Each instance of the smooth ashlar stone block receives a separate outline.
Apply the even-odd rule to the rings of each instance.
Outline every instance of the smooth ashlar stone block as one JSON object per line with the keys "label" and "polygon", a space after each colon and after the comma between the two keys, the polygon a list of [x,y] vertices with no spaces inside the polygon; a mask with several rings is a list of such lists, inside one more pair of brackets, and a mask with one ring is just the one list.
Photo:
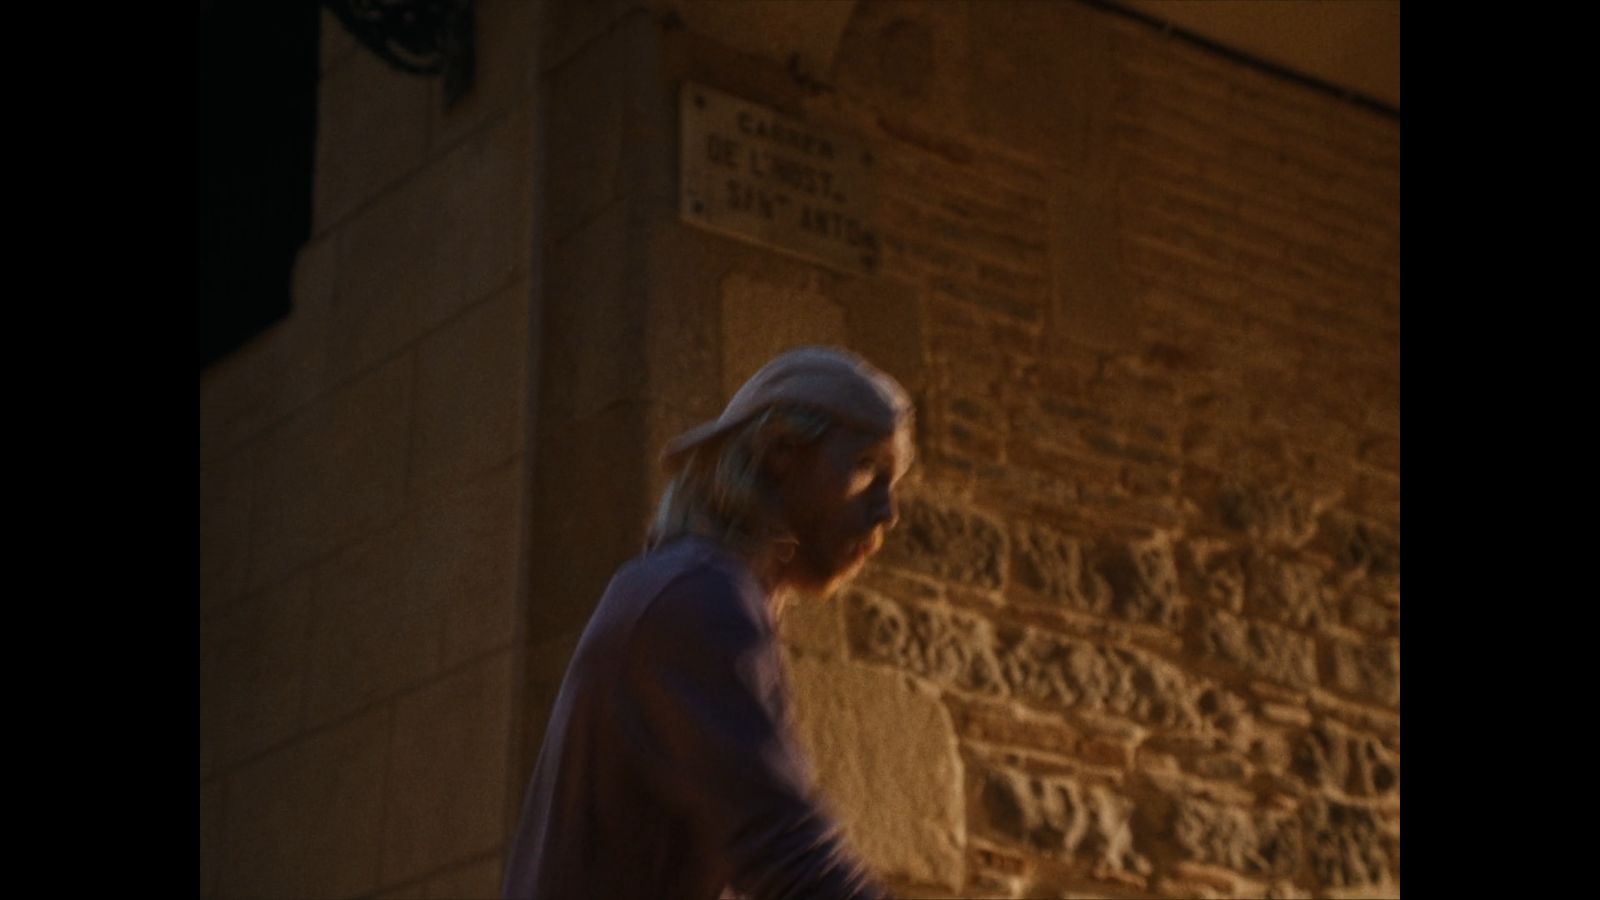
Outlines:
{"label": "smooth ashlar stone block", "polygon": [[250,589],[270,584],[320,555],[381,525],[399,512],[403,496],[413,385],[413,359],[398,357],[320,401],[261,439],[251,513],[251,542]]}
{"label": "smooth ashlar stone block", "polygon": [[443,78],[435,78],[435,100],[430,106],[430,143],[433,153],[452,145],[496,115],[516,103],[535,103],[537,47],[542,19],[549,18],[552,4],[522,0],[477,0],[473,9],[476,21],[473,82],[469,91],[447,110],[444,105]]}
{"label": "smooth ashlar stone block", "polygon": [[246,449],[208,465],[203,464],[199,474],[200,558],[200,596],[202,610],[227,605],[242,593],[245,585],[248,547],[249,517],[254,458]]}
{"label": "smooth ashlar stone block", "polygon": [[[623,15],[614,26],[558,62],[547,62],[547,129],[564,137],[548,144],[548,171],[562,175],[548,187],[545,232],[549,238],[562,238],[624,193],[637,157],[629,152],[630,126],[637,122],[636,94],[640,93],[648,47],[659,41],[659,26],[646,14]],[[561,4],[554,24],[562,25],[562,13],[578,4]]]}
{"label": "smooth ashlar stone block", "polygon": [[417,403],[409,486],[410,497],[424,496],[458,484],[504,461],[523,447],[527,395],[527,371],[531,284],[521,279],[423,339],[418,346]]}
{"label": "smooth ashlar stone block", "polygon": [[403,880],[464,857],[494,849],[503,839],[509,749],[511,653],[498,653],[399,699],[395,705],[395,724],[391,756],[391,787],[383,836],[383,879],[390,882]]}
{"label": "smooth ashlar stone block", "polygon": [[220,865],[223,818],[225,814],[226,793],[225,782],[219,779],[202,782],[200,789],[199,807],[200,847],[200,897],[211,898],[218,896],[217,878]]}
{"label": "smooth ashlar stone block", "polygon": [[519,554],[524,540],[519,519],[525,462],[520,457],[477,478],[428,511],[420,512],[420,546],[409,576],[415,590],[436,598],[441,614],[440,652],[442,666],[449,667],[476,655],[510,645],[513,639]]}
{"label": "smooth ashlar stone block", "polygon": [[848,338],[843,308],[813,285],[791,279],[769,280],[734,271],[722,279],[723,400],[727,399],[758,369],[783,351],[797,346],[814,345],[844,346]]}
{"label": "smooth ashlar stone block", "polygon": [[337,65],[324,73],[319,86],[314,198],[314,233],[321,233],[424,162],[428,151],[429,107],[436,101],[432,82],[397,70],[363,47],[343,57]]}
{"label": "smooth ashlar stone block", "polygon": [[223,767],[290,738],[302,725],[302,695],[308,663],[309,627],[313,601],[313,577],[308,570],[271,589],[241,599],[234,604],[203,617],[201,627],[201,737],[206,770]]}
{"label": "smooth ashlar stone block", "polygon": [[841,596],[826,598],[809,595],[793,597],[786,603],[778,622],[778,631],[781,642],[791,651],[806,656],[834,657],[843,655],[846,649],[845,634],[840,606]]}
{"label": "smooth ashlar stone block", "polygon": [[200,384],[200,453],[203,464],[209,465],[241,451],[243,445],[321,396],[330,384],[325,367],[325,347],[336,267],[336,242],[331,239],[314,239],[299,250],[293,267],[291,306],[288,313],[202,373]]}
{"label": "smooth ashlar stone block", "polygon": [[354,896],[371,890],[378,885],[379,830],[374,824],[382,821],[385,765],[389,728],[389,711],[383,707],[267,756],[229,776],[219,896],[247,898]]}
{"label": "smooth ashlar stone block", "polygon": [[441,669],[440,600],[435,595],[414,589],[412,566],[422,551],[419,520],[409,515],[344,550],[318,568],[305,708],[307,725],[312,728],[426,681]]}
{"label": "smooth ashlar stone block", "polygon": [[532,264],[532,110],[522,108],[500,117],[359,211],[337,230],[339,266],[326,343],[328,378],[340,381],[387,358],[464,309],[508,285]]}
{"label": "smooth ashlar stone block", "polygon": [[321,71],[326,72],[343,62],[345,58],[359,47],[355,40],[350,36],[338,19],[330,10],[324,8],[321,13],[319,56]]}
{"label": "smooth ashlar stone block", "polygon": [[450,869],[429,881],[427,885],[428,896],[439,898],[460,898],[464,900],[495,900],[501,896],[502,862],[499,855],[490,858],[469,863]]}
{"label": "smooth ashlar stone block", "polygon": [[512,462],[447,495],[411,510],[391,526],[338,554],[319,569],[307,704],[307,724],[322,722],[421,684],[446,667],[511,641],[515,596],[519,462]]}
{"label": "smooth ashlar stone block", "polygon": [[823,799],[842,821],[848,839],[877,872],[911,882],[957,888],[962,884],[966,835],[961,763],[949,714],[935,698],[909,688],[905,676],[847,662],[819,662],[804,656],[792,661],[793,707],[797,733],[814,766]]}

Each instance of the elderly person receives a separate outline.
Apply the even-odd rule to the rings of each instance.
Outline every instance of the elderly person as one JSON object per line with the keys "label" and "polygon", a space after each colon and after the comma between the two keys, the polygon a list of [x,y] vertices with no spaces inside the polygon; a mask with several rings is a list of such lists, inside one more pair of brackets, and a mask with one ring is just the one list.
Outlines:
{"label": "elderly person", "polygon": [[810,347],[785,352],[761,369],[736,393],[720,416],[670,441],[661,458],[670,477],[641,555],[618,569],[581,637],[553,710],[509,859],[503,889],[506,898],[881,897],[883,893],[840,839],[837,827],[815,803],[804,760],[788,731],[774,620],[786,594],[799,590],[827,595],[858,571],[896,521],[894,487],[911,463],[911,403],[896,381],[857,356],[838,349]]}

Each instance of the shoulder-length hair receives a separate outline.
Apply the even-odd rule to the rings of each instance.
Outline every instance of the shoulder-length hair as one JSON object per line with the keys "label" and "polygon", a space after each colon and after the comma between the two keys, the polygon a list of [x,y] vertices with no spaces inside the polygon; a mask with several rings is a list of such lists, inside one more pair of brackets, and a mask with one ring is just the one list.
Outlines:
{"label": "shoulder-length hair", "polygon": [[668,482],[659,501],[645,541],[647,550],[689,533],[701,534],[745,553],[760,553],[773,542],[788,536],[775,514],[775,488],[766,470],[766,459],[777,446],[804,446],[819,441],[834,423],[829,414],[812,407],[789,404],[771,406],[728,434],[695,447]]}

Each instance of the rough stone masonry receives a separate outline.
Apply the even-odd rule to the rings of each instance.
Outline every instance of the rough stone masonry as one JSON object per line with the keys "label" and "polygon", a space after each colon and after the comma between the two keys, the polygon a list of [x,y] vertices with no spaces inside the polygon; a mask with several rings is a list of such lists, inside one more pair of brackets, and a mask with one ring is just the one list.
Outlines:
{"label": "rough stone masonry", "polygon": [[[919,323],[921,462],[886,550],[833,611],[799,608],[788,626],[790,654],[810,673],[800,699],[813,740],[827,742],[828,710],[870,700],[827,685],[869,670],[900,677],[907,709],[935,703],[949,736],[900,760],[902,766],[959,777],[958,825],[941,826],[943,852],[875,851],[900,890],[938,896],[1398,896],[1399,870],[1398,122],[1078,4],[934,4],[860,3],[843,36],[832,90],[805,102],[813,119],[867,138],[879,162],[885,277],[915,286]],[[855,763],[834,747],[820,765],[823,787],[866,784],[852,769],[883,764],[869,740]],[[833,788],[846,820],[877,849],[895,845],[856,810],[869,801]]]}

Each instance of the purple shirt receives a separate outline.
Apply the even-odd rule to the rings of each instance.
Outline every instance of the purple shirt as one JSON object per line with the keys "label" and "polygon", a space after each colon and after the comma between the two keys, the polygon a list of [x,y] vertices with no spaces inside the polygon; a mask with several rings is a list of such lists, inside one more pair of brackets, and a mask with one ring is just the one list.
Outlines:
{"label": "purple shirt", "polygon": [[703,539],[686,536],[626,563],[612,579],[578,643],[550,718],[508,862],[503,893],[506,898],[716,898],[727,888],[758,898],[882,898],[883,892],[839,840],[837,827],[813,801],[808,769],[784,722],[784,690],[774,626],[765,595],[744,561]]}

